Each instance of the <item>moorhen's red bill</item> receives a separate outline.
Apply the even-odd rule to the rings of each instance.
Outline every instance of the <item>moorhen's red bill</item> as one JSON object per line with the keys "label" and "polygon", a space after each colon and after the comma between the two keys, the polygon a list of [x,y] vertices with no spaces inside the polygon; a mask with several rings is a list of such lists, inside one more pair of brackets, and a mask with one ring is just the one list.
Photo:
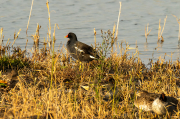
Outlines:
{"label": "moorhen's red bill", "polygon": [[72,57],[76,59],[77,60],[78,60],[82,61],[87,62],[91,61],[95,59],[99,59],[99,57],[97,53],[92,47],[88,45],[78,41],[76,35],[74,33],[70,32],[66,37],[65,35],[65,38],[69,38],[69,41],[68,41],[66,46],[68,51]]}

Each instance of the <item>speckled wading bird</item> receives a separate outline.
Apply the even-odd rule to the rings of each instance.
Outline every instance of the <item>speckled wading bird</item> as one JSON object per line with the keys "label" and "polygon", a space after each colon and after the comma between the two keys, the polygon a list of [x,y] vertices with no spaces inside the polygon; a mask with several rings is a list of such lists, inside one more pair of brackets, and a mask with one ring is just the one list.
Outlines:
{"label": "speckled wading bird", "polygon": [[[115,80],[112,78],[108,79],[110,80],[106,80],[99,83],[100,95],[103,99],[103,100],[107,101],[113,99],[113,95],[116,99],[117,97],[119,100],[123,100],[122,99],[121,95],[122,96],[119,89],[117,89],[119,88],[115,86]],[[96,86],[97,87],[98,82],[97,80],[94,82],[90,82],[89,84],[87,83],[81,85],[81,86],[84,90],[89,91],[95,90]],[[94,94],[96,94],[95,92]]]}
{"label": "speckled wading bird", "polygon": [[167,111],[170,113],[174,112],[176,109],[177,103],[178,105],[178,100],[172,97],[167,96],[166,97],[164,93],[161,94],[149,93],[145,91],[139,91],[136,96],[136,101],[135,99],[134,104],[136,107],[145,111],[152,111],[159,115],[165,115]]}
{"label": "speckled wading bird", "polygon": [[81,42],[78,41],[76,35],[74,33],[70,32],[66,37],[65,35],[65,38],[69,38],[69,39],[66,46],[68,51],[73,58],[77,60],[80,60],[82,63],[82,61],[87,62],[91,61],[95,59],[99,59],[99,57],[96,51],[97,50],[95,50],[90,46]]}

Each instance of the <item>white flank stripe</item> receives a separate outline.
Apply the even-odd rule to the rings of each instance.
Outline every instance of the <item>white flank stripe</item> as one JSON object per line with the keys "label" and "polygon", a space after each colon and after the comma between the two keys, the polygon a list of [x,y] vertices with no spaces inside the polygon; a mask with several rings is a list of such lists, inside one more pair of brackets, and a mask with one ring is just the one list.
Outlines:
{"label": "white flank stripe", "polygon": [[75,47],[76,50],[80,52],[85,52],[77,47]]}
{"label": "white flank stripe", "polygon": [[90,58],[96,59],[96,58],[90,55]]}

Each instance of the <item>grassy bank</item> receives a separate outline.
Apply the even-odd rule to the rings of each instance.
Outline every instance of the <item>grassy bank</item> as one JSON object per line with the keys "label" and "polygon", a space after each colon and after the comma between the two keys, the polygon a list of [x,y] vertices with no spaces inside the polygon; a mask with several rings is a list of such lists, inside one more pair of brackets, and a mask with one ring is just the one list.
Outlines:
{"label": "grassy bank", "polygon": [[[32,57],[26,57],[26,50],[22,51],[21,49],[8,46],[1,47],[1,51],[5,50],[1,55],[0,61],[1,61],[1,79],[5,82],[5,86],[1,86],[1,93],[0,98],[1,108],[0,106],[1,114],[1,118],[9,117],[20,118],[44,118],[47,116],[54,118],[153,118],[158,117],[152,112],[145,112],[136,108],[133,104],[135,97],[134,95],[138,89],[154,93],[160,93],[164,92],[166,96],[171,96],[178,98],[178,94],[179,70],[180,66],[179,61],[173,62],[164,62],[163,58],[155,63],[151,62],[151,67],[147,69],[138,56],[138,51],[134,54],[127,54],[128,46],[124,49],[121,44],[116,50],[120,50],[120,53],[112,52],[112,44],[114,40],[113,33],[109,32],[102,32],[103,43],[100,45],[97,44],[97,49],[102,56],[99,60],[88,63],[82,63],[72,60],[67,53],[61,52],[55,53],[57,52],[52,53],[51,49],[46,47],[46,45],[41,49],[36,48],[37,50],[33,52]],[[115,81],[115,87],[118,88],[119,94],[118,96],[114,95],[112,99],[105,101],[101,95],[101,82],[113,77]],[[97,85],[93,88],[87,91],[80,87],[85,83],[92,82],[97,81]],[[179,117],[179,108],[176,113],[170,116],[174,118]],[[65,48],[63,46],[61,50],[62,52]],[[171,115],[166,115],[164,116],[168,117]],[[13,53],[9,52],[13,51]]]}

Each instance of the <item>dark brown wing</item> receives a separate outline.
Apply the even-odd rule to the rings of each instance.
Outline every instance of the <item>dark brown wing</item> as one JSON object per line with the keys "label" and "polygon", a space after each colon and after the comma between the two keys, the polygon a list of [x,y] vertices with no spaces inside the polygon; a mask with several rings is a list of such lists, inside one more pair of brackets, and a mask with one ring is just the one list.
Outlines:
{"label": "dark brown wing", "polygon": [[98,54],[92,47],[81,42],[78,42],[76,45],[76,47],[80,50],[81,50],[86,54],[92,55],[93,57],[98,58],[99,58]]}

